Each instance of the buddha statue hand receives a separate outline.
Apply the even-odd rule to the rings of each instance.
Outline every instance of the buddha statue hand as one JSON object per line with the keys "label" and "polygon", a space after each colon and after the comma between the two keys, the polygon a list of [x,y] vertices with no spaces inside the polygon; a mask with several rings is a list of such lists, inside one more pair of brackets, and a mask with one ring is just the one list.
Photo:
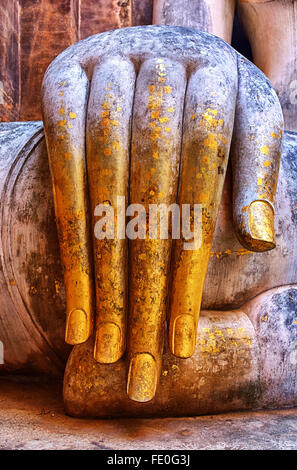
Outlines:
{"label": "buddha statue hand", "polygon": [[[178,357],[187,358],[194,353],[199,312],[214,230],[225,177],[229,153],[231,147],[233,190],[233,224],[239,240],[247,250],[262,252],[274,248],[274,204],[281,148],[283,120],[280,104],[268,80],[258,69],[219,38],[186,28],[166,26],[147,26],[112,31],[93,36],[70,47],[56,58],[45,74],[42,93],[44,123],[53,187],[55,209],[64,274],[67,307],[66,342],[75,345],[85,342],[91,335],[95,323],[94,359],[105,364],[117,362],[128,348],[128,396],[135,401],[145,402],[154,398],[161,367],[166,314],[168,311],[168,334],[170,351]],[[173,217],[168,237],[154,237],[147,226],[147,217],[156,206],[164,220],[162,209],[172,209],[175,215],[185,207],[189,207],[188,230],[180,230]],[[202,232],[199,237],[197,217],[202,220]],[[126,226],[125,217],[136,216]]]}

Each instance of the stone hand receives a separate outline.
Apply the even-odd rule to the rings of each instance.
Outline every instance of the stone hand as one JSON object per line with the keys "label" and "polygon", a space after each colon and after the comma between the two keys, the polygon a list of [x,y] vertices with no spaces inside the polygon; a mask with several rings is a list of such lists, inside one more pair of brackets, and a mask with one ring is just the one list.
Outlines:
{"label": "stone hand", "polygon": [[[42,95],[45,130],[54,192],[55,208],[65,280],[67,310],[66,341],[71,344],[81,344],[91,336],[95,318],[94,358],[101,363],[114,363],[125,353],[127,337],[128,363],[128,396],[137,401],[150,401],[154,396],[160,372],[166,311],[168,315],[169,346],[172,353],[182,358],[191,357],[195,348],[197,324],[217,213],[222,191],[231,144],[233,184],[233,218],[235,230],[243,246],[253,251],[265,251],[274,248],[274,203],[280,155],[282,127],[282,112],[277,98],[268,81],[260,71],[221,40],[209,35],[184,28],[148,26],[118,30],[91,37],[69,48],[52,63],[44,78]],[[126,204],[142,204],[147,210],[150,204],[202,205],[202,243],[198,249],[185,249],[185,239],[137,239],[128,241],[119,230],[119,197],[124,198]],[[94,234],[101,204],[105,204],[107,213],[111,206],[116,214],[115,237],[98,239]]]}

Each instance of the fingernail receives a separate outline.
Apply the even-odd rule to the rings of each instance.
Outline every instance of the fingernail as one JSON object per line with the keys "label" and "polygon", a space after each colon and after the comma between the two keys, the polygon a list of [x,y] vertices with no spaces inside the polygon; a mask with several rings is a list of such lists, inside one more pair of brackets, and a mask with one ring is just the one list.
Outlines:
{"label": "fingernail", "polygon": [[66,330],[65,339],[66,343],[73,345],[83,343],[88,339],[89,335],[89,328],[87,316],[84,310],[80,309],[73,309],[67,317],[66,324]]}
{"label": "fingernail", "polygon": [[101,324],[97,330],[96,337],[94,352],[94,357],[97,362],[104,363],[113,363],[120,359],[121,355],[121,331],[119,327],[114,323],[109,322]]}
{"label": "fingernail", "polygon": [[249,227],[251,235],[255,242],[255,248],[261,249],[265,250],[266,249],[275,247],[274,227],[274,213],[273,209],[269,203],[265,201],[255,201],[250,204],[249,209]]}
{"label": "fingernail", "polygon": [[140,402],[146,402],[152,400],[154,396],[156,391],[158,375],[157,372],[157,365],[155,360],[151,354],[147,353],[141,353],[134,355],[131,360],[129,368],[128,379],[127,391],[129,398],[135,401]]}
{"label": "fingernail", "polygon": [[179,357],[183,358],[187,358],[193,355],[195,350],[196,336],[196,331],[195,324],[193,316],[186,314],[182,314],[174,320],[173,330],[172,345],[172,350],[173,354]]}

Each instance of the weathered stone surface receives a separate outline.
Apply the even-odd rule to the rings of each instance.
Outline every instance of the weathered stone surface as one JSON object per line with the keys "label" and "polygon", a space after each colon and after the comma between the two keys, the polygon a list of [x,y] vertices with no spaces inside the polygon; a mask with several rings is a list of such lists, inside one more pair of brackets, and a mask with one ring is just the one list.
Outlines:
{"label": "weathered stone surface", "polygon": [[19,115],[19,68],[18,41],[19,26],[18,5],[17,0],[5,0],[0,2],[0,121],[10,121],[17,120]]}
{"label": "weathered stone surface", "polygon": [[[227,208],[231,206],[231,193],[230,180],[227,175],[219,214],[215,231],[211,257],[208,269],[203,298],[203,308],[210,308],[235,307],[244,303],[246,298],[251,298],[270,288],[272,279],[275,287],[296,282],[296,245],[297,241],[296,224],[296,204],[297,192],[296,188],[297,168],[296,164],[297,138],[296,133],[285,132],[279,174],[278,185],[275,206],[276,248],[266,253],[252,253],[241,246],[235,235],[231,213]],[[227,273],[240,273],[234,278]],[[226,273],[222,280],[222,272]]]}
{"label": "weathered stone surface", "polygon": [[297,82],[296,78],[297,74],[296,52],[297,46],[297,4],[296,0],[276,0],[272,1],[242,0],[238,0],[238,10],[240,19],[245,29],[252,48],[253,58],[254,63],[269,77],[278,94],[284,114],[286,130],[297,131],[296,115],[297,95]]}
{"label": "weathered stone surface", "polygon": [[248,317],[242,312],[201,312],[196,351],[190,359],[181,359],[174,356],[168,351],[164,352],[161,376],[155,397],[148,403],[137,403],[129,399],[126,392],[126,383],[127,365],[126,357],[114,364],[104,365],[95,362],[92,352],[92,341],[75,347],[67,364],[64,379],[64,401],[67,413],[74,416],[143,416],[182,416],[222,412],[227,410],[251,408],[256,405],[260,392],[258,374],[258,359],[259,353],[254,331]]}
{"label": "weathered stone surface", "polygon": [[90,0],[78,0],[80,5],[79,39],[83,39],[92,35],[110,30],[125,27],[132,25],[131,13],[132,7],[132,0],[96,0],[98,1]]}
{"label": "weathered stone surface", "polygon": [[183,26],[207,32],[214,34],[231,43],[232,30],[235,6],[235,0],[201,0],[194,2],[191,0],[154,0],[153,24],[159,24]]}
{"label": "weathered stone surface", "polygon": [[147,403],[135,403],[127,397],[125,383],[127,365],[125,358],[112,365],[99,364],[94,359],[92,341],[75,347],[68,361],[64,378],[64,400],[67,413],[73,416],[90,417],[125,416],[181,416],[207,414],[235,410],[289,407],[297,405],[296,367],[297,315],[296,298],[297,292],[296,287],[276,289],[265,293],[243,306],[240,311],[228,312],[201,312],[196,350],[192,358],[186,359],[179,359],[166,352],[163,357],[162,373],[156,395],[153,400]]}
{"label": "weathered stone surface", "polygon": [[20,116],[20,120],[37,120],[41,118],[40,97],[40,90],[43,75],[50,62],[62,51],[78,39],[76,0],[20,0],[20,44],[21,78],[21,93]]}
{"label": "weathered stone surface", "polygon": [[297,430],[297,409],[259,412],[250,411],[197,417],[138,419],[110,419],[94,420],[69,417],[65,415],[61,394],[61,385],[25,381],[23,378],[11,382],[4,378],[0,382],[0,402],[6,404],[0,410],[1,429],[0,434],[0,449],[26,450],[76,450],[80,449],[122,451],[147,449],[163,451],[168,449],[179,450],[183,454],[189,450],[262,450],[297,450],[296,436]]}
{"label": "weathered stone surface", "polygon": [[[131,0],[120,1],[116,0],[101,1],[93,0],[3,0],[0,6],[0,120],[5,121],[32,120],[41,119],[40,92],[43,75],[50,62],[63,50],[78,40],[108,30],[132,25]],[[144,11],[141,5],[135,5],[135,24],[151,23],[151,15],[153,0],[148,0]]]}
{"label": "weathered stone surface", "polygon": [[259,376],[261,384],[261,405],[264,407],[271,407],[275,408],[285,406],[295,406],[297,397],[297,370],[296,366],[297,362],[297,291],[296,285],[277,289],[270,293],[266,292],[248,304],[247,313],[255,329],[258,344],[260,349],[259,356]]}
{"label": "weathered stone surface", "polygon": [[0,339],[3,343],[5,364],[0,366],[0,373],[24,371],[30,373],[56,375],[62,373],[67,351],[61,331],[65,328],[64,314],[63,285],[58,247],[51,189],[49,182],[50,178],[45,145],[42,132],[42,123],[9,123],[0,125],[0,177],[1,209],[1,261],[0,280],[1,292]]}
{"label": "weathered stone surface", "polygon": [[132,24],[133,26],[144,25],[148,25],[152,24],[153,18],[153,0],[133,0],[132,11]]}
{"label": "weathered stone surface", "polygon": [[[8,121],[19,120],[36,120],[41,119],[39,96],[42,78],[46,68],[59,52],[78,40],[107,30],[125,27],[133,25],[147,25],[153,23],[153,0],[134,0],[133,5],[131,0],[19,0],[6,0],[0,5],[1,55],[0,71],[6,97],[6,104],[0,114]],[[188,15],[190,23],[186,25],[214,33],[230,41],[231,35],[234,0],[221,0],[219,5],[212,0],[203,0],[193,14]],[[185,13],[189,11],[190,5],[184,6],[174,5],[174,13],[170,12],[171,5],[163,11],[162,2],[158,1],[155,4],[155,23],[184,24],[185,19],[180,13],[182,8]]]}

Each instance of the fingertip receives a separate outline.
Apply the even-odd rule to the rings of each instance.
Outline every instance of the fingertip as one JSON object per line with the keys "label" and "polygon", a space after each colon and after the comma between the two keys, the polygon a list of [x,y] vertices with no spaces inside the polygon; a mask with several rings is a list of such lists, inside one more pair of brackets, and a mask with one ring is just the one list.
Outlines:
{"label": "fingertip", "polygon": [[150,353],[139,353],[134,355],[130,361],[129,367],[127,387],[127,393],[129,398],[134,401],[141,402],[148,402],[154,398],[156,391],[158,379],[158,367],[155,359]]}
{"label": "fingertip", "polygon": [[117,362],[121,358],[123,354],[122,339],[122,335],[119,326],[111,322],[107,322],[102,324],[97,328],[96,337],[94,348],[94,358],[97,362],[105,364],[109,364]]}
{"label": "fingertip", "polygon": [[182,358],[186,358],[190,357],[194,354],[195,350],[196,340],[196,330],[194,318],[193,316],[186,314],[182,314],[174,318],[172,328],[170,328],[170,347],[172,354],[178,357]]}
{"label": "fingertip", "polygon": [[66,325],[65,340],[67,344],[74,345],[80,344],[85,342],[89,337],[91,333],[91,329],[89,321],[86,312],[82,309],[78,308],[70,311],[67,316]]}
{"label": "fingertip", "polygon": [[249,220],[249,226],[251,234],[253,240],[258,241],[259,247],[264,251],[271,249],[275,247],[274,220],[274,211],[271,205],[267,202],[258,200],[251,203],[248,216]]}
{"label": "fingertip", "polygon": [[258,252],[265,252],[274,249],[276,245],[275,239],[274,222],[274,211],[272,205],[268,202],[264,200],[254,200],[249,206],[243,217],[243,220],[237,225],[237,232],[239,236],[239,239],[243,246],[244,246],[251,251]]}

